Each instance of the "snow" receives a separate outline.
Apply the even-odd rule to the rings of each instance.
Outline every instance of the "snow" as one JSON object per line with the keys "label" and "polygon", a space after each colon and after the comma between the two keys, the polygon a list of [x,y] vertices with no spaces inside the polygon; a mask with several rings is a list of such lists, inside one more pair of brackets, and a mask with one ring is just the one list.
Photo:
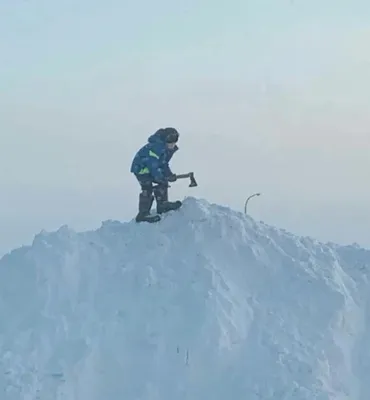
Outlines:
{"label": "snow", "polygon": [[341,246],[295,235],[257,221],[236,211],[198,199],[186,198],[182,209],[169,214],[158,224],[105,221],[98,230],[78,233],[64,225],[56,232],[36,234],[32,245],[15,250],[0,260],[0,391],[2,400],[229,400],[304,400],[368,400],[370,396],[370,334],[370,251],[355,245]]}

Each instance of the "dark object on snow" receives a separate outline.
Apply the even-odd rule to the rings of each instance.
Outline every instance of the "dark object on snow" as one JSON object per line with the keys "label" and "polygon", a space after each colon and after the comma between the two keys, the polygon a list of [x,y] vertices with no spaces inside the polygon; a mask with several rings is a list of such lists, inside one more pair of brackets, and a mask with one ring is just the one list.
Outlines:
{"label": "dark object on snow", "polygon": [[[169,166],[169,162],[174,154],[178,149],[177,143],[179,138],[179,134],[175,128],[165,128],[160,129],[148,138],[148,143],[137,152],[132,162],[131,171],[137,179],[141,187],[141,192],[139,196],[139,211],[136,217],[136,221],[156,222],[160,220],[160,214],[180,208],[182,204],[181,200],[172,202],[168,200],[168,194],[169,182],[175,182],[177,179],[190,178],[190,187],[197,186],[193,173],[183,174],[177,175],[172,172]],[[157,215],[150,214],[151,208],[155,198],[157,205]]]}

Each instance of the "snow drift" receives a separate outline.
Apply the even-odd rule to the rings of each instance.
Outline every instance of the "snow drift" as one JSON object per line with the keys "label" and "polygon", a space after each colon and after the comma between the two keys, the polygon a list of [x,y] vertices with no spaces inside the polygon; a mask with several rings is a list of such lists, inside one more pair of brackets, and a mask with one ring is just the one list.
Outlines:
{"label": "snow drift", "polygon": [[369,400],[370,348],[369,344],[370,252],[354,245],[345,247],[321,243],[310,238],[300,237],[264,224],[227,208],[188,197],[182,209],[166,216],[160,223],[151,225],[108,221],[95,231],[77,233],[65,226],[53,233],[40,232],[31,246],[18,249],[7,255],[0,261],[0,391],[2,400],[183,400],[253,400],[257,399],[302,400]]}

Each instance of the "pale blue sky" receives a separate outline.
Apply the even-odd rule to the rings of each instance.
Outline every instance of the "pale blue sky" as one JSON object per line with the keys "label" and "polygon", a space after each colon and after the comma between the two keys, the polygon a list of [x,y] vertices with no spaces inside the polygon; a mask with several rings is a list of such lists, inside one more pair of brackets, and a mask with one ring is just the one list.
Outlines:
{"label": "pale blue sky", "polygon": [[370,75],[370,3],[366,1],[317,0],[163,1],[99,1],[0,0],[0,187],[0,254],[16,246],[29,243],[40,229],[53,230],[66,223],[79,230],[97,227],[104,218],[127,220],[136,215],[138,188],[129,170],[132,156],[154,130],[162,126],[176,126],[181,134],[181,150],[172,162],[175,172],[196,171],[200,187],[191,191],[184,182],[173,184],[171,195],[175,197],[190,194],[242,210],[246,196],[258,190],[264,195],[250,203],[250,211],[256,218],[300,234],[341,242],[358,242],[370,247],[370,188],[368,184],[370,167],[370,120],[369,111]]}

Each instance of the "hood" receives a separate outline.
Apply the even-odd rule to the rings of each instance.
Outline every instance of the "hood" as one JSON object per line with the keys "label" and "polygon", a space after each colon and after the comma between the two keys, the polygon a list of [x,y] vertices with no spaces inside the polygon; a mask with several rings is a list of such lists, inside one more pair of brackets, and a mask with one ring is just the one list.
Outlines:
{"label": "hood", "polygon": [[[165,145],[165,142],[161,134],[163,131],[163,129],[159,129],[153,134],[149,136],[148,141],[150,143],[160,143],[164,145]],[[176,151],[180,148],[176,145],[174,148],[174,151]]]}
{"label": "hood", "polygon": [[165,143],[162,137],[161,136],[162,129],[157,130],[155,133],[150,136],[149,135],[148,142],[151,143],[159,143],[157,142]]}

